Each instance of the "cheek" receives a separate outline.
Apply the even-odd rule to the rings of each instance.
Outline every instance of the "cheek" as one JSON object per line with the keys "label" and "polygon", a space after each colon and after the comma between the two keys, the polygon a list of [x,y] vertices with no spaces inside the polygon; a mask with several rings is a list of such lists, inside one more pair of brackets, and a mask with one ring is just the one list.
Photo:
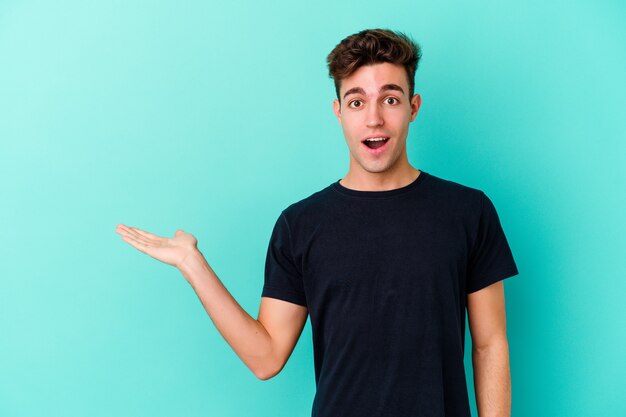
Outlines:
{"label": "cheek", "polygon": [[403,131],[407,129],[409,124],[411,121],[411,117],[410,113],[406,113],[404,112],[400,114],[394,114],[390,120],[396,128]]}
{"label": "cheek", "polygon": [[359,136],[357,134],[357,128],[355,122],[355,120],[351,119],[347,119],[343,118],[341,126],[343,131],[346,138],[350,139],[355,136]]}

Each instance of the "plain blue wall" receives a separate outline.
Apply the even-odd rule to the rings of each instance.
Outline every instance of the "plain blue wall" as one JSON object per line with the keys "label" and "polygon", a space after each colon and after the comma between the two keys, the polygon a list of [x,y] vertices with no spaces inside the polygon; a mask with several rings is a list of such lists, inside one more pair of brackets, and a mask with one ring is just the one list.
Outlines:
{"label": "plain blue wall", "polygon": [[[269,381],[258,381],[223,340],[185,279],[173,268],[134,250],[114,232],[119,222],[171,237],[178,227],[195,234],[208,261],[237,300],[255,318],[258,312],[268,238],[280,210],[344,176],[348,167],[348,150],[330,107],[335,92],[325,65],[326,54],[344,37],[364,28],[381,27],[404,31],[421,44],[424,56],[416,75],[416,88],[424,102],[409,135],[409,159],[415,167],[485,191],[495,203],[521,274],[505,282],[512,375],[514,416],[624,416],[626,330],[622,300],[625,288],[626,94],[626,7],[622,1],[339,2],[280,2],[174,2],[2,1],[0,9],[0,416],[309,416],[315,388],[310,322],[283,372]],[[465,361],[470,385],[472,376],[468,342]]]}

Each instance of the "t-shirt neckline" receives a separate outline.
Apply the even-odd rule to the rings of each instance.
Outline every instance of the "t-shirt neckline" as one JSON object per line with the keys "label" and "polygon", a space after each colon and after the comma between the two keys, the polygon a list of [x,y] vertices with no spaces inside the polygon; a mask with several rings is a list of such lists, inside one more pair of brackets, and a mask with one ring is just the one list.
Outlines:
{"label": "t-shirt neckline", "polygon": [[416,188],[429,174],[423,170],[420,170],[420,173],[417,178],[410,183],[402,187],[394,189],[381,191],[367,191],[350,189],[340,184],[340,179],[332,184],[332,189],[342,194],[354,197],[367,198],[387,198],[407,193]]}

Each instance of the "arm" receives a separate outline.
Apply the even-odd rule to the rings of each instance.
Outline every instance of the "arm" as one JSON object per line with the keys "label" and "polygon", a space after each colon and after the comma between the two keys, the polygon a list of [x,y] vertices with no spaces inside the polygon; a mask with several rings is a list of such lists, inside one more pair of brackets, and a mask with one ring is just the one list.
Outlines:
{"label": "arm", "polygon": [[480,417],[511,417],[511,379],[510,375],[508,341],[506,334],[505,302],[504,297],[503,282],[499,281],[478,291],[468,294],[467,299],[468,317],[472,341],[472,360],[474,372],[474,380],[477,408]]}
{"label": "arm", "polygon": [[198,249],[196,240],[192,235],[179,230],[173,239],[163,238],[138,229],[118,224],[117,231],[125,241],[141,251],[161,261],[177,267],[195,291],[203,306],[220,333],[238,356],[259,379],[266,380],[280,372],[292,352],[305,324],[308,311],[306,307],[279,300],[262,297],[258,320],[253,318],[241,307],[224,286]]}

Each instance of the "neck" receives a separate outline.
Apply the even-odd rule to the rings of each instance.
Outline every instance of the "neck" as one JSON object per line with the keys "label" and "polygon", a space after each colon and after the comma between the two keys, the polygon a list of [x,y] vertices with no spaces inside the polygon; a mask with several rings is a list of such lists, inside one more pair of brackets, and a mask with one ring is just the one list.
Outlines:
{"label": "neck", "polygon": [[385,191],[400,188],[410,184],[417,179],[421,172],[417,169],[407,163],[406,165],[398,169],[392,171],[376,172],[370,172],[362,170],[358,172],[350,170],[346,176],[340,180],[340,184],[347,188],[362,191]]}

